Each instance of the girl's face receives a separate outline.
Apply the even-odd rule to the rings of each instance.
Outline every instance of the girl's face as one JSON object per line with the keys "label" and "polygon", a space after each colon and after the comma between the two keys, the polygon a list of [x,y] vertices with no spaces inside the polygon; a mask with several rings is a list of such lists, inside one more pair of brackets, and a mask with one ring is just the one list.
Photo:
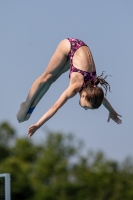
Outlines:
{"label": "girl's face", "polygon": [[83,92],[81,92],[80,96],[79,105],[85,109],[85,110],[92,109],[93,109],[91,104],[86,98],[86,94],[83,90]]}

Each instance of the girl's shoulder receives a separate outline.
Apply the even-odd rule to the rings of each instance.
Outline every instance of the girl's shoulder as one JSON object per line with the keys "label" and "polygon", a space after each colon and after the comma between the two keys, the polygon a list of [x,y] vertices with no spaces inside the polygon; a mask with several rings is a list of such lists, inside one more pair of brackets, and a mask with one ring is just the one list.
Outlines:
{"label": "girl's shoulder", "polygon": [[72,74],[71,72],[70,82],[70,86],[73,86],[71,87],[75,86],[76,88],[80,90],[83,84],[84,80],[82,75],[81,74],[77,72],[73,72]]}

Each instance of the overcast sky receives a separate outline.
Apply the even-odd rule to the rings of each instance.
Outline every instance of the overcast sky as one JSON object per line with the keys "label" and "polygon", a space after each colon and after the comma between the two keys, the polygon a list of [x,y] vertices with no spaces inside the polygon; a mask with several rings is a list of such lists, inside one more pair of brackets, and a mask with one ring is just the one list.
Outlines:
{"label": "overcast sky", "polygon": [[42,139],[44,134],[42,130],[47,128],[54,131],[62,131],[66,133],[72,132],[85,143],[85,149],[91,149],[95,151],[102,150],[108,158],[116,159],[121,161],[128,156],[133,156],[133,119],[132,115],[133,111],[133,87],[132,89],[133,72],[133,1],[129,0],[123,0],[119,1],[113,0],[66,0],[27,0],[23,1],[17,0],[0,0],[0,79],[0,122],[9,121],[13,127],[17,130],[20,136],[26,136],[28,127],[36,122],[54,103],[69,84],[69,72],[65,73],[54,83],[38,105],[32,115],[30,119],[26,122],[19,124],[16,119],[16,113],[18,112],[20,103],[25,100],[33,81],[44,71],[49,61],[59,42],[65,38],[72,37],[80,39],[87,43],[92,52],[96,66],[98,76],[104,71],[113,77],[106,78],[110,85],[112,93],[108,93],[107,98],[118,113],[122,115],[123,125],[118,125],[112,121],[107,124],[108,111],[102,106],[97,110],[93,110],[85,111],[78,105],[79,95],[71,99],[57,112],[53,118],[43,125],[41,129],[37,131],[33,138],[38,141]]}

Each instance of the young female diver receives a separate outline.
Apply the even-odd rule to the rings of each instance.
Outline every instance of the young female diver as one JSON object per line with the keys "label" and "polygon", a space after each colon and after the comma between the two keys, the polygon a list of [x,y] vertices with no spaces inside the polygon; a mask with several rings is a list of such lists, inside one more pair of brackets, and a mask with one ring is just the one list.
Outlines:
{"label": "young female diver", "polygon": [[55,104],[45,113],[37,123],[33,125],[28,129],[28,133],[30,137],[34,134],[37,129],[39,128],[54,115],[61,106],[63,106],[68,99],[74,97],[78,92],[80,95],[80,99],[79,103],[85,110],[90,109],[95,109],[99,108],[102,103],[109,111],[108,122],[110,118],[119,124],[122,122],[118,116],[122,117],[115,111],[111,105],[104,96],[104,92],[103,92],[102,88],[97,86],[99,83],[106,89],[105,95],[106,97],[107,89],[111,87],[105,80],[106,77],[102,78],[103,72],[102,75],[97,77],[95,64],[90,50],[88,46],[81,40],[72,38],[68,38],[61,41],[58,46],[49,63],[46,69],[42,75],[34,82],[31,88],[27,97],[26,101],[21,104],[20,109],[17,115],[18,122],[22,122],[28,120],[35,107],[47,91],[53,82],[54,83],[62,74],[70,69],[70,75],[69,73],[70,82],[68,87],[59,98]]}

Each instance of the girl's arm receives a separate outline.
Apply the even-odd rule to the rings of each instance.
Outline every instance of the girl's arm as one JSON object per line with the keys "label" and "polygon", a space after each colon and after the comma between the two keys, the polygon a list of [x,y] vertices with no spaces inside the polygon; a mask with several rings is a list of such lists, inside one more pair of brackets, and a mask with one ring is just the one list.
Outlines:
{"label": "girl's arm", "polygon": [[29,127],[28,132],[29,137],[30,137],[34,134],[37,129],[38,129],[47,121],[57,112],[59,108],[63,106],[68,99],[71,98],[76,95],[79,89],[75,89],[75,87],[73,86],[69,86],[62,94],[54,105],[41,117],[37,123]]}
{"label": "girl's arm", "polygon": [[103,102],[102,103],[109,112],[108,120],[107,120],[109,123],[110,119],[110,118],[115,121],[115,122],[119,124],[122,123],[122,120],[118,118],[118,116],[121,117],[123,117],[117,113],[113,108],[106,98],[104,96]]}

